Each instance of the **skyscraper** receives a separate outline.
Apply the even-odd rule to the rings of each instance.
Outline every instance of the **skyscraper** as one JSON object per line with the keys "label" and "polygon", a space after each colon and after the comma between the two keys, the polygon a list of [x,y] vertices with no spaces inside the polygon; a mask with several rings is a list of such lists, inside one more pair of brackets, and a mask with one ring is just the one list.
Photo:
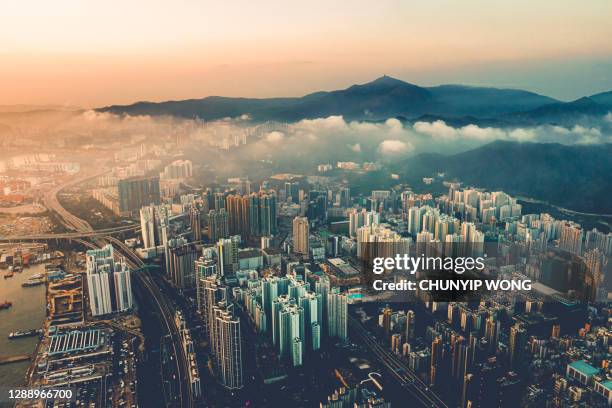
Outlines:
{"label": "skyscraper", "polygon": [[349,234],[351,237],[355,237],[359,228],[376,224],[379,224],[380,220],[380,214],[375,212],[368,211],[364,209],[360,210],[354,209],[349,212]]}
{"label": "skyscraper", "polygon": [[382,324],[383,328],[385,337],[385,341],[388,341],[391,335],[392,323],[392,313],[393,315],[392,309],[388,306],[383,309]]}
{"label": "skyscraper", "polygon": [[559,248],[560,248],[576,255],[580,255],[582,251],[582,246],[583,232],[581,228],[578,224],[571,222],[565,222],[561,227],[561,233],[559,243]]}
{"label": "skyscraper", "polygon": [[250,237],[267,236],[276,233],[277,228],[276,213],[276,195],[273,190],[269,192],[261,191],[260,192],[242,196],[238,195],[228,195],[226,201],[226,210],[228,214],[229,233],[234,235],[238,234],[246,239]]}
{"label": "skyscraper", "polygon": [[409,309],[406,313],[406,326],[405,339],[407,343],[415,339],[415,315],[414,311],[410,310]]}
{"label": "skyscraper", "polygon": [[196,263],[199,275],[198,296],[198,311],[204,320],[204,327],[210,346],[213,364],[220,383],[228,389],[239,389],[243,387],[242,337],[239,317],[233,316],[232,307],[228,302],[227,298],[229,291],[218,282],[217,274],[205,275],[215,270],[213,265],[202,259]]}
{"label": "skyscraper", "polygon": [[92,316],[96,316],[125,311],[132,307],[132,295],[130,273],[129,267],[123,258],[116,262],[114,258],[114,251],[112,245],[109,244],[102,248],[94,250],[90,250],[86,252],[87,282],[90,308]]}
{"label": "skyscraper", "polygon": [[221,276],[231,275],[238,271],[239,268],[238,251],[241,240],[239,235],[235,235],[228,238],[220,239],[216,245],[218,257],[217,256],[218,266],[217,271],[220,277]]}
{"label": "skyscraper", "polygon": [[259,198],[259,234],[265,236],[275,234],[277,231],[277,201],[276,194],[273,190],[266,193],[260,193]]}
{"label": "skyscraper", "polygon": [[332,336],[344,341],[348,338],[347,324],[348,304],[348,298],[346,294],[340,292],[339,288],[332,288],[328,296],[328,334],[331,338]]}
{"label": "skyscraper", "polygon": [[411,239],[403,237],[391,229],[375,224],[371,224],[373,225],[360,227],[357,232],[357,256],[361,259],[369,261],[376,257],[393,257],[397,254],[408,254]]}
{"label": "skyscraper", "polygon": [[593,302],[599,302],[603,303],[607,302],[608,296],[607,288],[605,284],[606,274],[608,267],[608,259],[599,248],[596,248],[591,250],[586,251],[584,257],[586,269],[585,274],[585,287],[587,294],[589,300]]}
{"label": "skyscraper", "polygon": [[249,216],[249,197],[239,195],[228,195],[226,198],[226,209],[228,216],[229,233],[232,235],[240,235],[246,239],[250,235]]}
{"label": "skyscraper", "polygon": [[301,296],[298,301],[304,312],[304,334],[303,345],[310,350],[316,350],[320,348],[320,325],[318,309],[320,303],[318,300],[319,295],[313,292],[308,291]]}
{"label": "skyscraper", "polygon": [[149,248],[158,246],[164,244],[163,238],[162,227],[163,224],[167,224],[168,212],[167,208],[162,205],[149,205],[141,208],[140,211],[140,216],[141,230],[144,248]]}
{"label": "skyscraper", "polygon": [[[248,208],[249,230],[249,235],[255,237],[261,235],[261,229],[262,229],[260,224],[262,220],[260,216],[260,198],[258,194],[253,193],[248,196]],[[265,224],[267,220],[263,220]]]}
{"label": "skyscraper", "polygon": [[201,225],[201,215],[200,211],[196,208],[192,206],[189,212],[189,221],[191,229],[192,237],[193,241],[198,242],[202,240]]}
{"label": "skyscraper", "polygon": [[205,303],[206,299],[206,290],[209,280],[208,278],[217,274],[217,263],[212,257],[200,257],[194,264],[196,279],[196,297],[198,312],[202,315],[205,327],[208,322],[206,315],[207,307]]}
{"label": "skyscraper", "polygon": [[432,386],[437,384],[436,380],[437,380],[438,369],[440,364],[442,360],[443,346],[442,337],[437,336],[432,340],[431,351],[430,369],[429,376],[429,381]]}
{"label": "skyscraper", "polygon": [[229,389],[239,389],[243,387],[242,343],[240,319],[233,315],[230,309],[221,303],[220,305],[214,307],[215,321],[216,328],[215,332],[218,337],[218,343],[219,345],[216,357],[219,373],[220,384]]}
{"label": "skyscraper", "polygon": [[302,355],[304,346],[303,342],[304,334],[304,310],[295,303],[285,303],[279,312],[279,354],[281,358],[289,357],[294,366],[301,366],[303,362]]}
{"label": "skyscraper", "polygon": [[510,328],[509,347],[509,354],[510,366],[512,370],[519,370],[522,366],[525,354],[526,353],[525,348],[527,341],[527,331],[518,323]]}
{"label": "skyscraper", "polygon": [[308,218],[304,217],[295,217],[293,221],[293,242],[294,246],[293,251],[296,253],[306,255],[309,253],[309,225]]}
{"label": "skyscraper", "polygon": [[340,207],[342,207],[347,208],[351,206],[351,199],[350,188],[348,187],[342,187],[339,192],[340,196],[340,203],[339,201]]}
{"label": "skyscraper", "polygon": [[216,290],[217,285],[216,264],[215,260],[208,258],[200,258],[195,264],[197,279],[197,302],[198,312],[202,317],[204,330],[209,338],[213,328],[211,327],[213,318],[212,313],[212,308],[218,300]]}
{"label": "skyscraper", "polygon": [[286,196],[289,201],[290,198],[293,203],[299,203],[299,183],[287,182],[285,184],[285,188]]}
{"label": "skyscraper", "polygon": [[264,277],[262,280],[262,302],[264,310],[266,317],[266,321],[267,327],[272,327],[272,305],[274,301],[278,298],[278,286],[279,280],[275,275],[270,277]]}
{"label": "skyscraper", "polygon": [[318,311],[318,320],[322,328],[327,332],[328,318],[328,297],[330,289],[330,279],[326,276],[320,276],[315,285],[315,293],[318,295],[317,300],[319,303],[317,311]]}
{"label": "skyscraper", "polygon": [[225,208],[225,197],[224,193],[214,193],[213,198],[214,205],[213,208],[218,211]]}
{"label": "skyscraper", "polygon": [[191,160],[176,160],[164,167],[164,172],[160,173],[160,177],[166,179],[177,179],[188,178],[193,176],[193,166]]}
{"label": "skyscraper", "polygon": [[130,215],[135,212],[137,213],[143,206],[160,203],[160,192],[159,177],[133,177],[119,180],[118,185],[119,209],[121,214]]}
{"label": "skyscraper", "polygon": [[170,248],[169,253],[169,259],[166,260],[167,264],[168,276],[175,286],[182,289],[190,289],[195,288],[196,280],[194,269],[194,264],[198,257],[198,252],[195,244],[191,243],[183,242],[180,245]]}
{"label": "skyscraper", "polygon": [[208,216],[208,234],[209,242],[216,243],[220,239],[229,237],[228,217],[224,208],[219,210],[210,210]]}
{"label": "skyscraper", "polygon": [[287,305],[292,303],[292,301],[287,294],[282,294],[277,297],[272,303],[272,339],[274,345],[279,346],[281,341],[282,331],[281,333],[280,318],[280,313],[283,308]]}
{"label": "skyscraper", "polygon": [[408,222],[407,229],[408,227],[408,232],[414,236],[421,231],[421,220],[423,211],[425,207],[419,207],[413,206],[408,209]]}

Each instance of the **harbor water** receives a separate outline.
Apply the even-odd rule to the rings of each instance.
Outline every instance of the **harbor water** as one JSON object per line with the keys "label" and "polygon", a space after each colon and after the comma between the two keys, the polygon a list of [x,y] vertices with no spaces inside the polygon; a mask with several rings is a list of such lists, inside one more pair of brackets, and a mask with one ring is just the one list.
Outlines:
{"label": "harbor water", "polygon": [[[15,272],[13,277],[4,279],[4,275],[8,273],[8,270],[0,270],[0,303],[7,301],[12,302],[12,307],[0,311],[0,357],[30,354],[34,352],[38,341],[38,336],[21,338],[12,340],[7,339],[10,332],[42,328],[46,315],[45,285],[26,287],[20,286],[34,274],[45,274],[45,264],[39,264],[24,268],[22,272]],[[25,376],[29,362],[23,362],[0,365],[0,385],[5,388],[24,386]]]}

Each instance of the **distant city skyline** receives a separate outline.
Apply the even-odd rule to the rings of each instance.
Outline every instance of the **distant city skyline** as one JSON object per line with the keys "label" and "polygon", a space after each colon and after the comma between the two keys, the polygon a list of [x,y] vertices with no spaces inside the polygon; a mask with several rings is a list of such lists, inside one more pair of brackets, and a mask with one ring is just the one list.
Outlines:
{"label": "distant city skyline", "polygon": [[612,11],[612,3],[604,0],[593,0],[586,4],[571,0],[559,2],[504,1],[493,4],[479,0],[466,3],[443,0],[432,3],[388,1],[377,4],[363,1],[351,2],[349,6],[318,1],[291,5],[276,1],[257,3],[241,1],[226,3],[187,0],[177,4],[166,1],[146,2],[139,0],[126,4],[115,1],[81,3],[70,0],[61,0],[51,3],[34,1],[12,2],[0,6],[0,37],[3,47],[0,57],[0,105],[25,104],[52,104],[96,107],[111,104],[126,104],[141,100],[156,101],[205,97],[211,95],[255,97],[298,96],[320,90],[333,90],[368,81],[385,74],[423,86],[450,83],[520,88],[567,100],[612,89],[612,27],[609,22]]}

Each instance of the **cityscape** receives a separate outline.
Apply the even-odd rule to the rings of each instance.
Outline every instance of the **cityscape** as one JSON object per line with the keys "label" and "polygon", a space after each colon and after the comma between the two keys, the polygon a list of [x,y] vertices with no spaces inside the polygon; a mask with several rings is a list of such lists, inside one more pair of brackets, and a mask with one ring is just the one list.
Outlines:
{"label": "cityscape", "polygon": [[[612,406],[612,87],[609,76],[611,49],[597,39],[610,33],[611,6],[607,3],[584,5],[576,25],[600,34],[582,40],[584,48],[601,46],[601,55],[582,55],[567,41],[559,55],[567,59],[559,81],[554,66],[548,79],[504,35],[510,23],[484,6],[480,13],[498,22],[500,30],[489,39],[509,52],[502,58],[482,40],[484,22],[466,32],[465,56],[457,54],[459,68],[412,45],[415,58],[423,58],[423,66],[389,53],[374,33],[405,39],[412,36],[394,14],[409,15],[404,6],[355,5],[354,11],[329,5],[327,18],[315,19],[322,31],[309,31],[313,11],[298,5],[284,11],[296,30],[310,35],[294,37],[286,21],[270,32],[270,4],[256,10],[261,26],[236,14],[234,29],[214,21],[228,19],[229,5],[192,5],[179,14],[193,24],[195,6],[211,27],[179,27],[154,4],[144,13],[127,5],[112,34],[85,11],[60,4],[55,12],[42,7],[31,16],[17,5],[6,14],[29,23],[56,12],[59,23],[71,12],[93,25],[79,38],[61,35],[65,27],[48,35],[73,47],[59,58],[72,68],[56,76],[5,70],[23,83],[47,83],[37,93],[8,81],[0,103],[0,407],[333,408],[575,408]],[[113,42],[107,66],[83,42],[101,47],[131,25],[145,30],[125,40],[125,50]],[[215,66],[182,55],[192,46],[176,44],[201,36]],[[554,38],[528,38],[516,37],[525,52],[536,41],[545,62],[561,57],[541,51],[558,43]],[[563,32],[571,7],[547,15],[549,26]],[[166,43],[141,17],[164,22],[175,41]],[[275,37],[284,35],[313,61],[301,61]],[[374,65],[365,56],[361,38],[379,45]],[[573,63],[589,65],[592,79],[576,81]],[[5,60],[17,68],[28,52],[9,49]],[[420,41],[424,47],[441,47],[442,31]],[[172,54],[149,49],[136,39],[149,35],[155,49],[176,48]],[[474,81],[474,64],[495,73]],[[445,12],[463,17],[466,10],[450,2]],[[389,27],[360,19],[364,15],[388,20]],[[429,15],[429,6],[414,5],[414,15]],[[144,50],[135,63],[127,46]],[[352,33],[349,41],[338,27],[341,21]],[[271,59],[270,53],[292,59],[288,64]],[[199,84],[191,77],[195,71],[207,78]],[[14,43],[28,49],[29,35]],[[271,71],[284,74],[266,82]],[[535,4],[532,16],[545,16]],[[324,51],[309,55],[309,45]]]}

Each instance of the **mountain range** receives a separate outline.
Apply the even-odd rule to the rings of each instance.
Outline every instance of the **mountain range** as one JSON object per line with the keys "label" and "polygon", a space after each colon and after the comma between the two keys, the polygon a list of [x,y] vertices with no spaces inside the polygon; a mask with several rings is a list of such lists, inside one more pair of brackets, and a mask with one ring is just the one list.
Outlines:
{"label": "mountain range", "polygon": [[452,123],[468,123],[503,126],[516,126],[546,124],[572,125],[605,115],[612,110],[612,91],[581,98],[571,102],[564,102],[532,92],[516,89],[506,89],[457,85],[443,85],[431,87],[422,87],[387,76],[382,76],[374,81],[340,90],[311,93],[302,97],[286,98],[238,98],[211,96],[200,99],[160,102],[139,102],[129,105],[117,105],[100,108],[99,111],[134,115],[163,115],[210,120],[247,115],[254,121],[259,122],[271,120],[292,122],[298,120],[340,115],[349,120],[379,121],[394,117],[407,121],[426,120],[430,121],[440,119]]}

